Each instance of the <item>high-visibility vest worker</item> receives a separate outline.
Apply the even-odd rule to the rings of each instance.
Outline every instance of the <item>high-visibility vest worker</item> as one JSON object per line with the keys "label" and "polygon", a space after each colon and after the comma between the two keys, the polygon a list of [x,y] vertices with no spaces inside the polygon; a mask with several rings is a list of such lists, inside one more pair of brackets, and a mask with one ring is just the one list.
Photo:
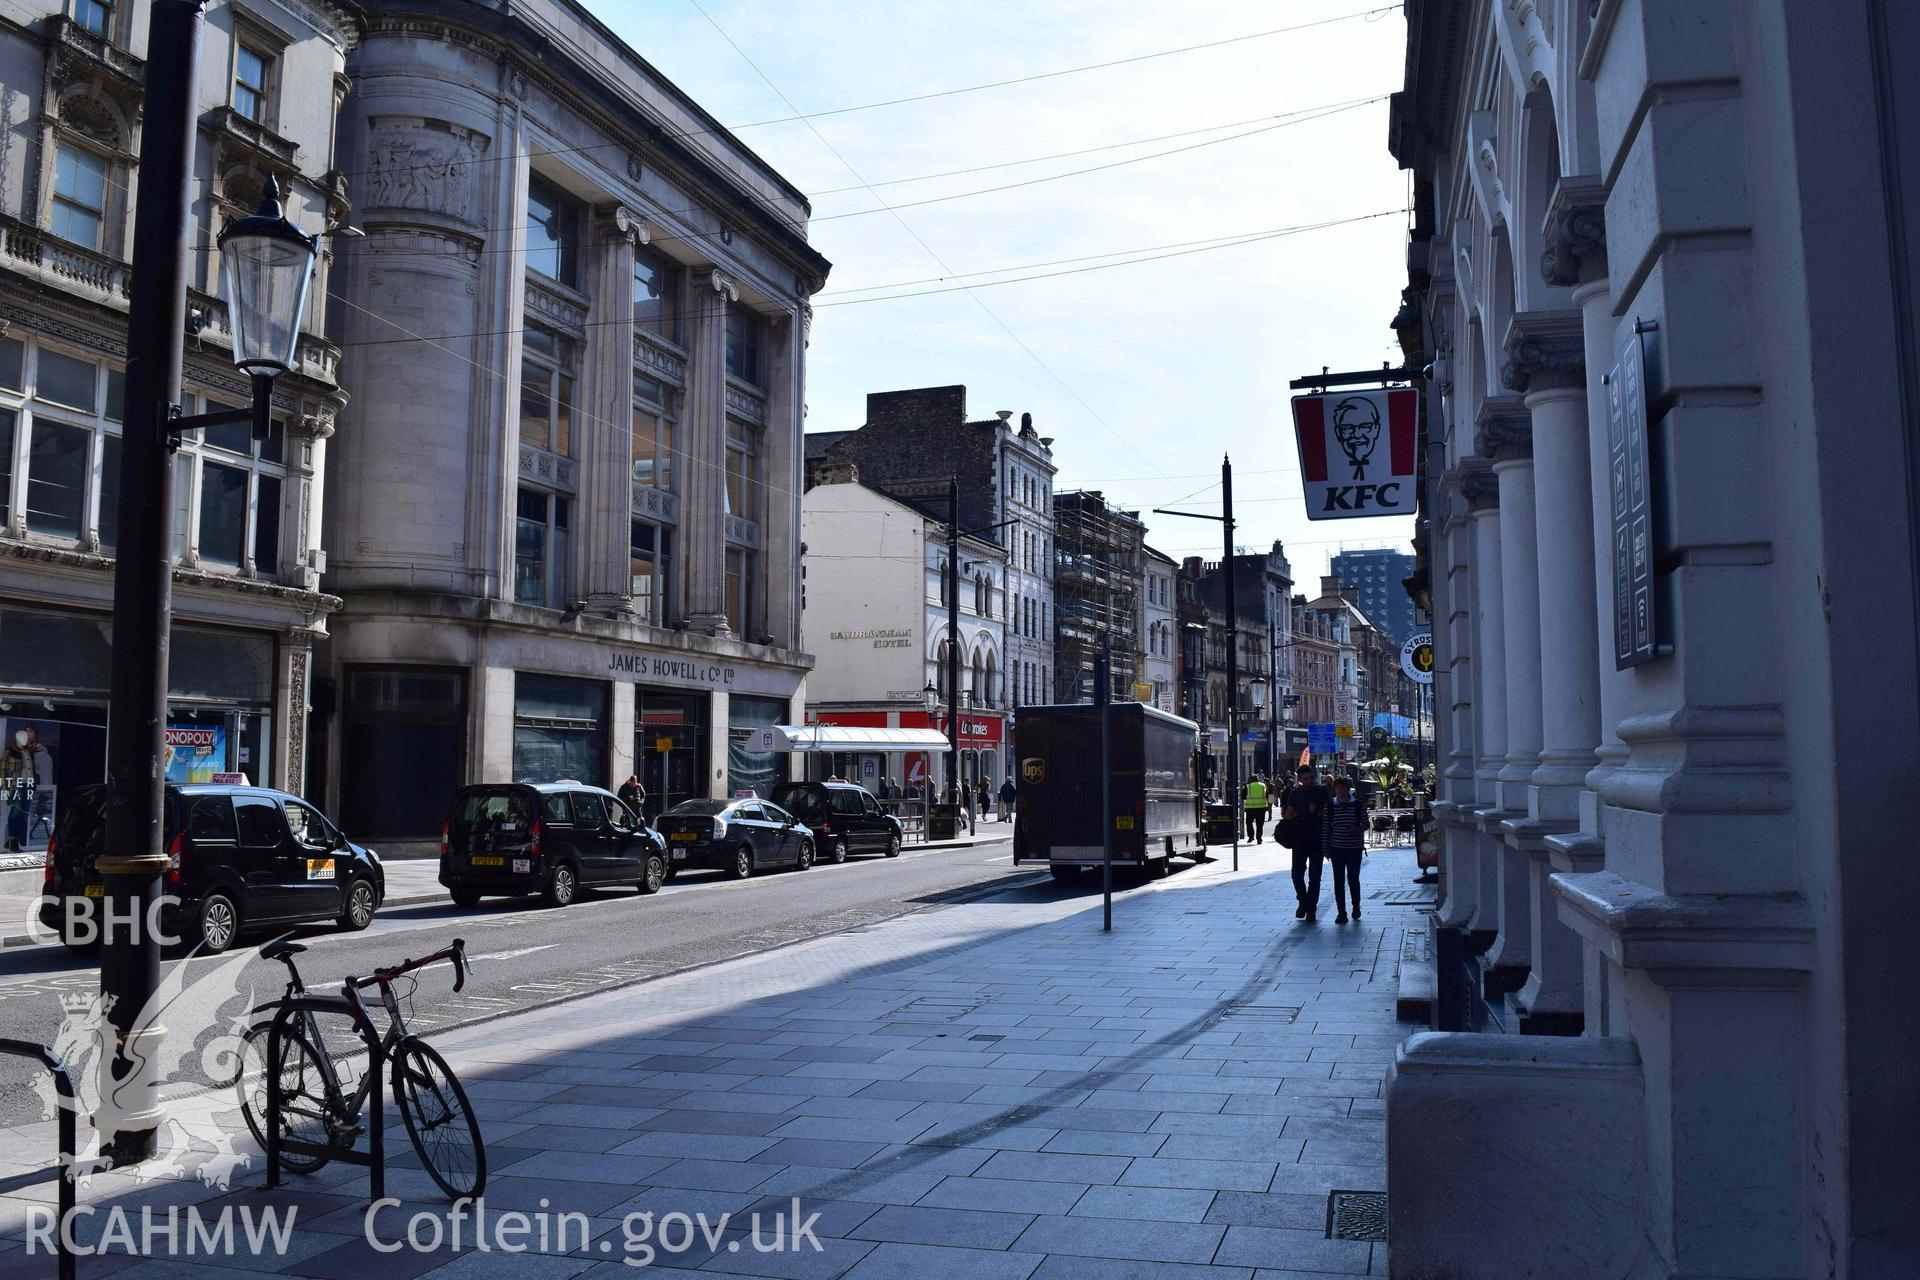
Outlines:
{"label": "high-visibility vest worker", "polygon": [[1269,806],[1269,797],[1267,788],[1264,782],[1256,778],[1246,783],[1244,805],[1245,810],[1266,810]]}

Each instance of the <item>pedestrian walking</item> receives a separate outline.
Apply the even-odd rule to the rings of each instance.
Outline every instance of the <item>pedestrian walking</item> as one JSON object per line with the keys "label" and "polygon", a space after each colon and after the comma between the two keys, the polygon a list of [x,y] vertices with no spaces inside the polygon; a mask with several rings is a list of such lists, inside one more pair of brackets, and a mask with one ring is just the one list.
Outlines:
{"label": "pedestrian walking", "polygon": [[1270,805],[1269,791],[1263,775],[1255,774],[1243,787],[1243,806],[1247,839],[1256,844],[1263,842],[1265,826]]}
{"label": "pedestrian walking", "polygon": [[1317,782],[1313,765],[1300,765],[1296,771],[1296,785],[1285,794],[1284,809],[1288,824],[1287,842],[1292,851],[1292,879],[1298,900],[1296,918],[1315,923],[1323,869],[1324,827],[1327,793]]}
{"label": "pedestrian walking", "polygon": [[1326,807],[1323,835],[1327,858],[1332,862],[1333,884],[1337,910],[1336,923],[1346,923],[1348,919],[1347,900],[1351,899],[1351,914],[1356,921],[1361,915],[1360,888],[1360,865],[1364,853],[1368,810],[1347,777],[1337,777],[1334,783],[1333,794]]}
{"label": "pedestrian walking", "polygon": [[977,780],[975,788],[975,796],[978,812],[984,821],[990,807],[990,793],[987,781],[983,777]]}
{"label": "pedestrian walking", "polygon": [[1017,798],[1017,789],[1010,775],[1003,783],[998,794],[998,814],[999,820],[1005,822],[1011,819],[1013,807]]}

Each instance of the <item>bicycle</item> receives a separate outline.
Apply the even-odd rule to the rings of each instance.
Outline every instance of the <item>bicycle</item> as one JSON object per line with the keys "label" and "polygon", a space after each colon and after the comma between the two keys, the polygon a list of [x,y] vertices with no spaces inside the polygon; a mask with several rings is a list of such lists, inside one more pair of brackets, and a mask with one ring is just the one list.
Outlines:
{"label": "bicycle", "polygon": [[[260,948],[261,957],[286,963],[290,977],[284,999],[260,1009],[296,1009],[280,1038],[281,1139],[323,1148],[317,1152],[282,1149],[281,1162],[290,1172],[314,1173],[333,1157],[323,1149],[351,1150],[363,1129],[362,1112],[379,1080],[375,1058],[351,1093],[342,1086],[340,1065],[325,1049],[317,1012],[331,1010],[350,1016],[362,1041],[391,1064],[391,1088],[413,1146],[429,1176],[454,1200],[478,1197],[486,1184],[485,1152],[477,1119],[460,1083],[438,1052],[407,1030],[394,984],[414,972],[446,959],[455,964],[454,992],[460,991],[470,970],[462,940],[423,958],[376,971],[369,978],[346,978],[338,1005],[309,992],[293,959],[307,948],[282,938]],[[244,1119],[256,1140],[267,1146],[267,1045],[275,1017],[254,1023],[245,1033],[237,1087]],[[376,987],[389,1021],[384,1033],[376,1034],[362,990]]]}

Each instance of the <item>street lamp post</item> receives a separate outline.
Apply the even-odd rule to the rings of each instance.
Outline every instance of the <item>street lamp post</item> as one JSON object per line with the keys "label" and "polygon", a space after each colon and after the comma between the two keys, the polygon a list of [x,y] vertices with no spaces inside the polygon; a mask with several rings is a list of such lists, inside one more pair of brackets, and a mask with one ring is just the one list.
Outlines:
{"label": "street lamp post", "polygon": [[100,979],[115,1040],[102,1065],[102,1095],[113,1100],[112,1115],[97,1116],[105,1152],[119,1166],[150,1158],[162,1117],[152,1065],[164,1027],[141,1023],[158,983],[160,938],[148,926],[169,861],[164,846],[164,737],[167,709],[173,530],[172,456],[186,430],[246,421],[257,438],[267,435],[272,380],[292,364],[317,243],[282,218],[276,188],[270,179],[259,212],[228,226],[218,238],[225,269],[234,361],[252,379],[253,404],[246,409],[183,417],[179,408],[185,321],[185,261],[203,0],[153,0],[150,9],[139,189],[135,207],[126,381],[126,424],[122,444],[112,624],[114,643],[108,715],[106,849],[97,866],[105,881]]}

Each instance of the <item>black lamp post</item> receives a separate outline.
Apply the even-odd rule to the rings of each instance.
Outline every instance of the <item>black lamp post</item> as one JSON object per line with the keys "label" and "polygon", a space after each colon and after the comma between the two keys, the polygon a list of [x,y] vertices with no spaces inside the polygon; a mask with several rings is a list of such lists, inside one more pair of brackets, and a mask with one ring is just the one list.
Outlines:
{"label": "black lamp post", "polygon": [[150,926],[168,859],[164,846],[164,733],[167,711],[173,532],[173,454],[186,430],[249,420],[257,437],[267,434],[272,378],[292,365],[316,244],[285,221],[271,179],[259,212],[230,225],[219,239],[226,266],[235,363],[252,377],[254,404],[246,409],[183,417],[179,407],[183,344],[195,87],[204,0],[151,0],[139,190],[135,210],[128,330],[127,407],[118,513],[120,537],[114,572],[113,648],[107,742],[106,853],[97,862],[104,881],[101,980],[115,1041],[101,1068],[103,1096],[113,1099],[112,1115],[98,1115],[104,1151],[120,1166],[151,1157],[162,1114],[152,1067],[165,1027],[141,1023],[158,983],[160,939]]}

